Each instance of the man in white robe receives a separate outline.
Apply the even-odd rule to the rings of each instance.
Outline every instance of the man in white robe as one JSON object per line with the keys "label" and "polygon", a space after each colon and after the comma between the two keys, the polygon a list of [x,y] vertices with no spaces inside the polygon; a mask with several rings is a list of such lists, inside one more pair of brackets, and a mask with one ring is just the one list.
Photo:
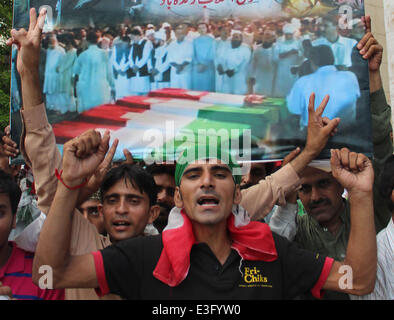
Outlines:
{"label": "man in white robe", "polygon": [[216,51],[214,38],[208,33],[208,24],[204,23],[199,23],[198,28],[198,32],[201,35],[193,40],[193,48],[194,52],[193,61],[193,71],[192,76],[193,86],[193,90],[202,91],[207,91],[211,92],[215,91],[215,70],[214,66],[215,52]]}
{"label": "man in white robe", "polygon": [[187,30],[187,26],[184,24],[180,24],[175,28],[176,41],[172,41],[168,47],[168,56],[169,62],[171,66],[171,77],[170,84],[171,88],[191,89],[192,83],[191,65],[193,57],[193,46],[191,42],[185,39]]}
{"label": "man in white robe", "polygon": [[254,79],[254,93],[271,97],[273,94],[273,89],[276,74],[276,70],[277,66],[274,58],[275,44],[276,37],[274,31],[266,30],[263,34],[262,42],[253,53],[253,57],[251,65],[251,78]]}
{"label": "man in white robe", "polygon": [[223,86],[225,75],[223,67],[226,54],[230,50],[231,46],[231,41],[229,40],[229,36],[231,31],[228,26],[221,26],[219,29],[220,33],[220,37],[216,41],[215,67],[216,73],[215,78],[216,86],[216,92],[223,93]]}
{"label": "man in white robe", "polygon": [[273,96],[278,97],[286,97],[290,91],[297,78],[298,77],[291,72],[292,67],[297,66],[302,62],[301,56],[301,52],[300,42],[294,38],[294,34],[295,34],[297,30],[294,26],[290,24],[286,24],[283,28],[284,35],[283,40],[278,40],[275,47],[275,60],[277,63],[277,72],[274,91]]}
{"label": "man in white robe", "polygon": [[126,72],[129,67],[129,59],[130,47],[129,43],[130,39],[127,35],[121,35],[114,45],[112,50],[111,59],[110,63],[111,63],[113,75],[115,91],[115,99],[117,100],[122,98],[130,94],[130,81],[127,77]]}
{"label": "man in white robe", "polygon": [[99,105],[109,103],[111,100],[111,91],[113,87],[113,79],[110,70],[108,56],[105,52],[97,46],[97,35],[93,32],[89,32],[87,36],[87,40],[89,43],[88,49],[83,52],[78,56],[74,69],[74,73],[77,78],[77,84],[78,112],[82,112]]}
{"label": "man in white robe", "polygon": [[151,74],[153,78],[153,82],[151,84],[152,90],[166,88],[170,87],[170,71],[171,73],[170,66],[168,56],[168,45],[166,42],[166,34],[164,30],[159,30],[161,31],[155,32],[155,40],[158,46],[154,49],[154,53],[153,64]]}
{"label": "man in white robe", "polygon": [[74,95],[74,88],[72,79],[73,75],[73,70],[77,57],[77,49],[74,47],[76,46],[71,34],[67,34],[63,41],[65,45],[66,53],[61,58],[61,60],[56,70],[60,75],[60,80],[59,89],[62,93],[61,94],[62,99],[59,105],[62,113],[71,112],[76,112],[76,107]]}
{"label": "man in white robe", "polygon": [[62,75],[57,72],[57,68],[61,62],[62,58],[65,54],[65,50],[59,45],[56,35],[52,34],[49,38],[49,46],[47,50],[46,62],[45,67],[45,75],[43,91],[45,95],[46,99],[46,105],[48,109],[62,113],[63,112],[62,103],[62,92],[60,86],[60,82]]}
{"label": "man in white robe", "polygon": [[251,50],[249,46],[242,43],[243,39],[242,32],[233,30],[231,41],[231,46],[228,51],[224,58],[223,67],[224,75],[223,88],[223,92],[226,93],[241,95],[245,95],[248,93],[248,89],[247,80],[248,76],[249,64],[251,60]]}

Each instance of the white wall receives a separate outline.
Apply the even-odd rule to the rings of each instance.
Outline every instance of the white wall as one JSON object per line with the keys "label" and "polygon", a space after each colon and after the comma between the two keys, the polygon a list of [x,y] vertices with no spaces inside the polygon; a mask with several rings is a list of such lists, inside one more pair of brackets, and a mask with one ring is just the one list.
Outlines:
{"label": "white wall", "polygon": [[383,85],[386,95],[389,104],[394,101],[394,68],[390,78],[389,67],[389,61],[388,57],[390,57],[392,64],[394,64],[394,59],[393,42],[389,43],[388,32],[389,29],[387,23],[385,23],[385,15],[387,19],[388,13],[386,7],[391,6],[391,15],[393,16],[392,20],[391,29],[393,32],[394,20],[394,13],[393,9],[394,1],[392,0],[365,0],[365,9],[366,15],[370,15],[372,20],[372,31],[375,37],[384,48],[384,55],[381,70]]}

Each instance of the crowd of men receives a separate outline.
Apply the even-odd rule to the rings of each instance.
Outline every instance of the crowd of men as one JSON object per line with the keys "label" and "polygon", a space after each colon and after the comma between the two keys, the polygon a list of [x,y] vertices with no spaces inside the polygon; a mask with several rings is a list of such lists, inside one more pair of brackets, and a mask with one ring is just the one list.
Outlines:
{"label": "crowd of men", "polygon": [[[47,119],[45,105],[39,82],[40,43],[45,10],[37,17],[35,10],[30,10],[30,30],[12,30],[8,43],[18,45],[18,68],[23,89],[23,108],[21,112],[24,128],[19,151],[6,130],[2,139],[0,183],[0,298],[5,299],[202,299],[286,299],[333,298],[394,299],[392,260],[394,205],[394,164],[391,119],[391,110],[385,99],[379,72],[383,50],[371,33],[369,17],[362,19],[367,31],[357,45],[358,52],[368,61],[374,149],[373,159],[344,148],[331,151],[330,168],[313,167],[310,162],[318,156],[341,123],[339,118],[326,118],[322,116],[329,99],[317,100],[315,94],[311,93],[308,106],[307,141],[304,150],[297,149],[284,159],[282,167],[271,173],[266,166],[256,165],[244,178],[234,172],[239,166],[224,148],[209,142],[187,148],[174,168],[159,163],[148,167],[135,163],[130,153],[124,149],[125,161],[117,164],[112,161],[119,141],[115,139],[111,147],[109,130],[103,134],[91,130],[65,143],[62,157],[56,146],[53,130]],[[15,178],[18,168],[9,167],[8,156],[23,155],[27,168],[35,180],[28,194],[35,194],[40,215],[15,235],[15,241],[10,241],[9,236],[26,204],[20,202],[21,192]],[[297,198],[303,203],[304,215],[298,212]],[[44,270],[49,266],[53,277],[49,280]],[[216,157],[207,159],[214,149]],[[347,199],[342,197],[346,188]]]}
{"label": "crowd of men", "polygon": [[174,24],[120,25],[116,28],[59,30],[44,34],[40,68],[40,76],[48,110],[64,113],[77,111],[82,112],[98,105],[109,103],[128,95],[146,95],[149,91],[167,87],[245,95],[253,93],[270,97],[287,98],[289,111],[301,116],[301,125],[305,127],[309,92],[316,91],[327,81],[333,84],[332,91],[338,94],[329,107],[329,116],[340,116],[344,118],[355,119],[356,103],[361,94],[356,75],[352,71],[353,61],[352,55],[357,41],[361,39],[364,29],[361,19],[352,20],[352,28],[341,28],[337,17],[333,15],[323,17],[245,22],[234,20],[224,20],[194,23],[184,22]]}

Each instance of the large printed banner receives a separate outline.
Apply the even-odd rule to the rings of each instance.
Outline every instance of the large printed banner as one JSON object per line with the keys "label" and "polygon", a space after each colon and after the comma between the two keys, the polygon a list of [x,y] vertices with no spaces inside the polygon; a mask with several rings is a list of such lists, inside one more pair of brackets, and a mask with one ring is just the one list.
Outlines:
{"label": "large printed banner", "polygon": [[[28,28],[28,12],[31,7],[48,9],[42,41],[40,79],[48,116],[54,130],[59,148],[68,140],[90,129],[111,130],[111,136],[120,140],[116,158],[122,158],[124,148],[129,149],[135,158],[149,162],[174,161],[187,144],[216,140],[223,144],[228,143],[233,153],[243,160],[271,161],[281,159],[298,146],[305,145],[309,96],[315,92],[317,108],[326,94],[331,96],[323,116],[342,118],[339,129],[319,158],[329,158],[329,148],[348,147],[352,150],[372,156],[371,121],[369,102],[369,81],[367,61],[363,60],[355,46],[365,33],[361,18],[364,14],[364,0],[127,0],[14,0],[14,28]],[[19,110],[22,104],[20,80],[16,68],[17,52],[14,48],[12,70],[12,136],[17,141],[21,131]]]}

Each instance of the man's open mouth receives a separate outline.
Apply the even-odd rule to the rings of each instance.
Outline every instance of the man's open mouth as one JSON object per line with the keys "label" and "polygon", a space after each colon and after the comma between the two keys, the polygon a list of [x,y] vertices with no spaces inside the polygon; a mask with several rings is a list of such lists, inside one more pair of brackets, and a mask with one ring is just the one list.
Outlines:
{"label": "man's open mouth", "polygon": [[126,227],[130,225],[130,223],[126,221],[114,221],[113,224],[115,227]]}
{"label": "man's open mouth", "polygon": [[220,201],[215,197],[211,196],[203,196],[199,198],[198,197],[197,204],[203,206],[214,206],[218,205]]}

